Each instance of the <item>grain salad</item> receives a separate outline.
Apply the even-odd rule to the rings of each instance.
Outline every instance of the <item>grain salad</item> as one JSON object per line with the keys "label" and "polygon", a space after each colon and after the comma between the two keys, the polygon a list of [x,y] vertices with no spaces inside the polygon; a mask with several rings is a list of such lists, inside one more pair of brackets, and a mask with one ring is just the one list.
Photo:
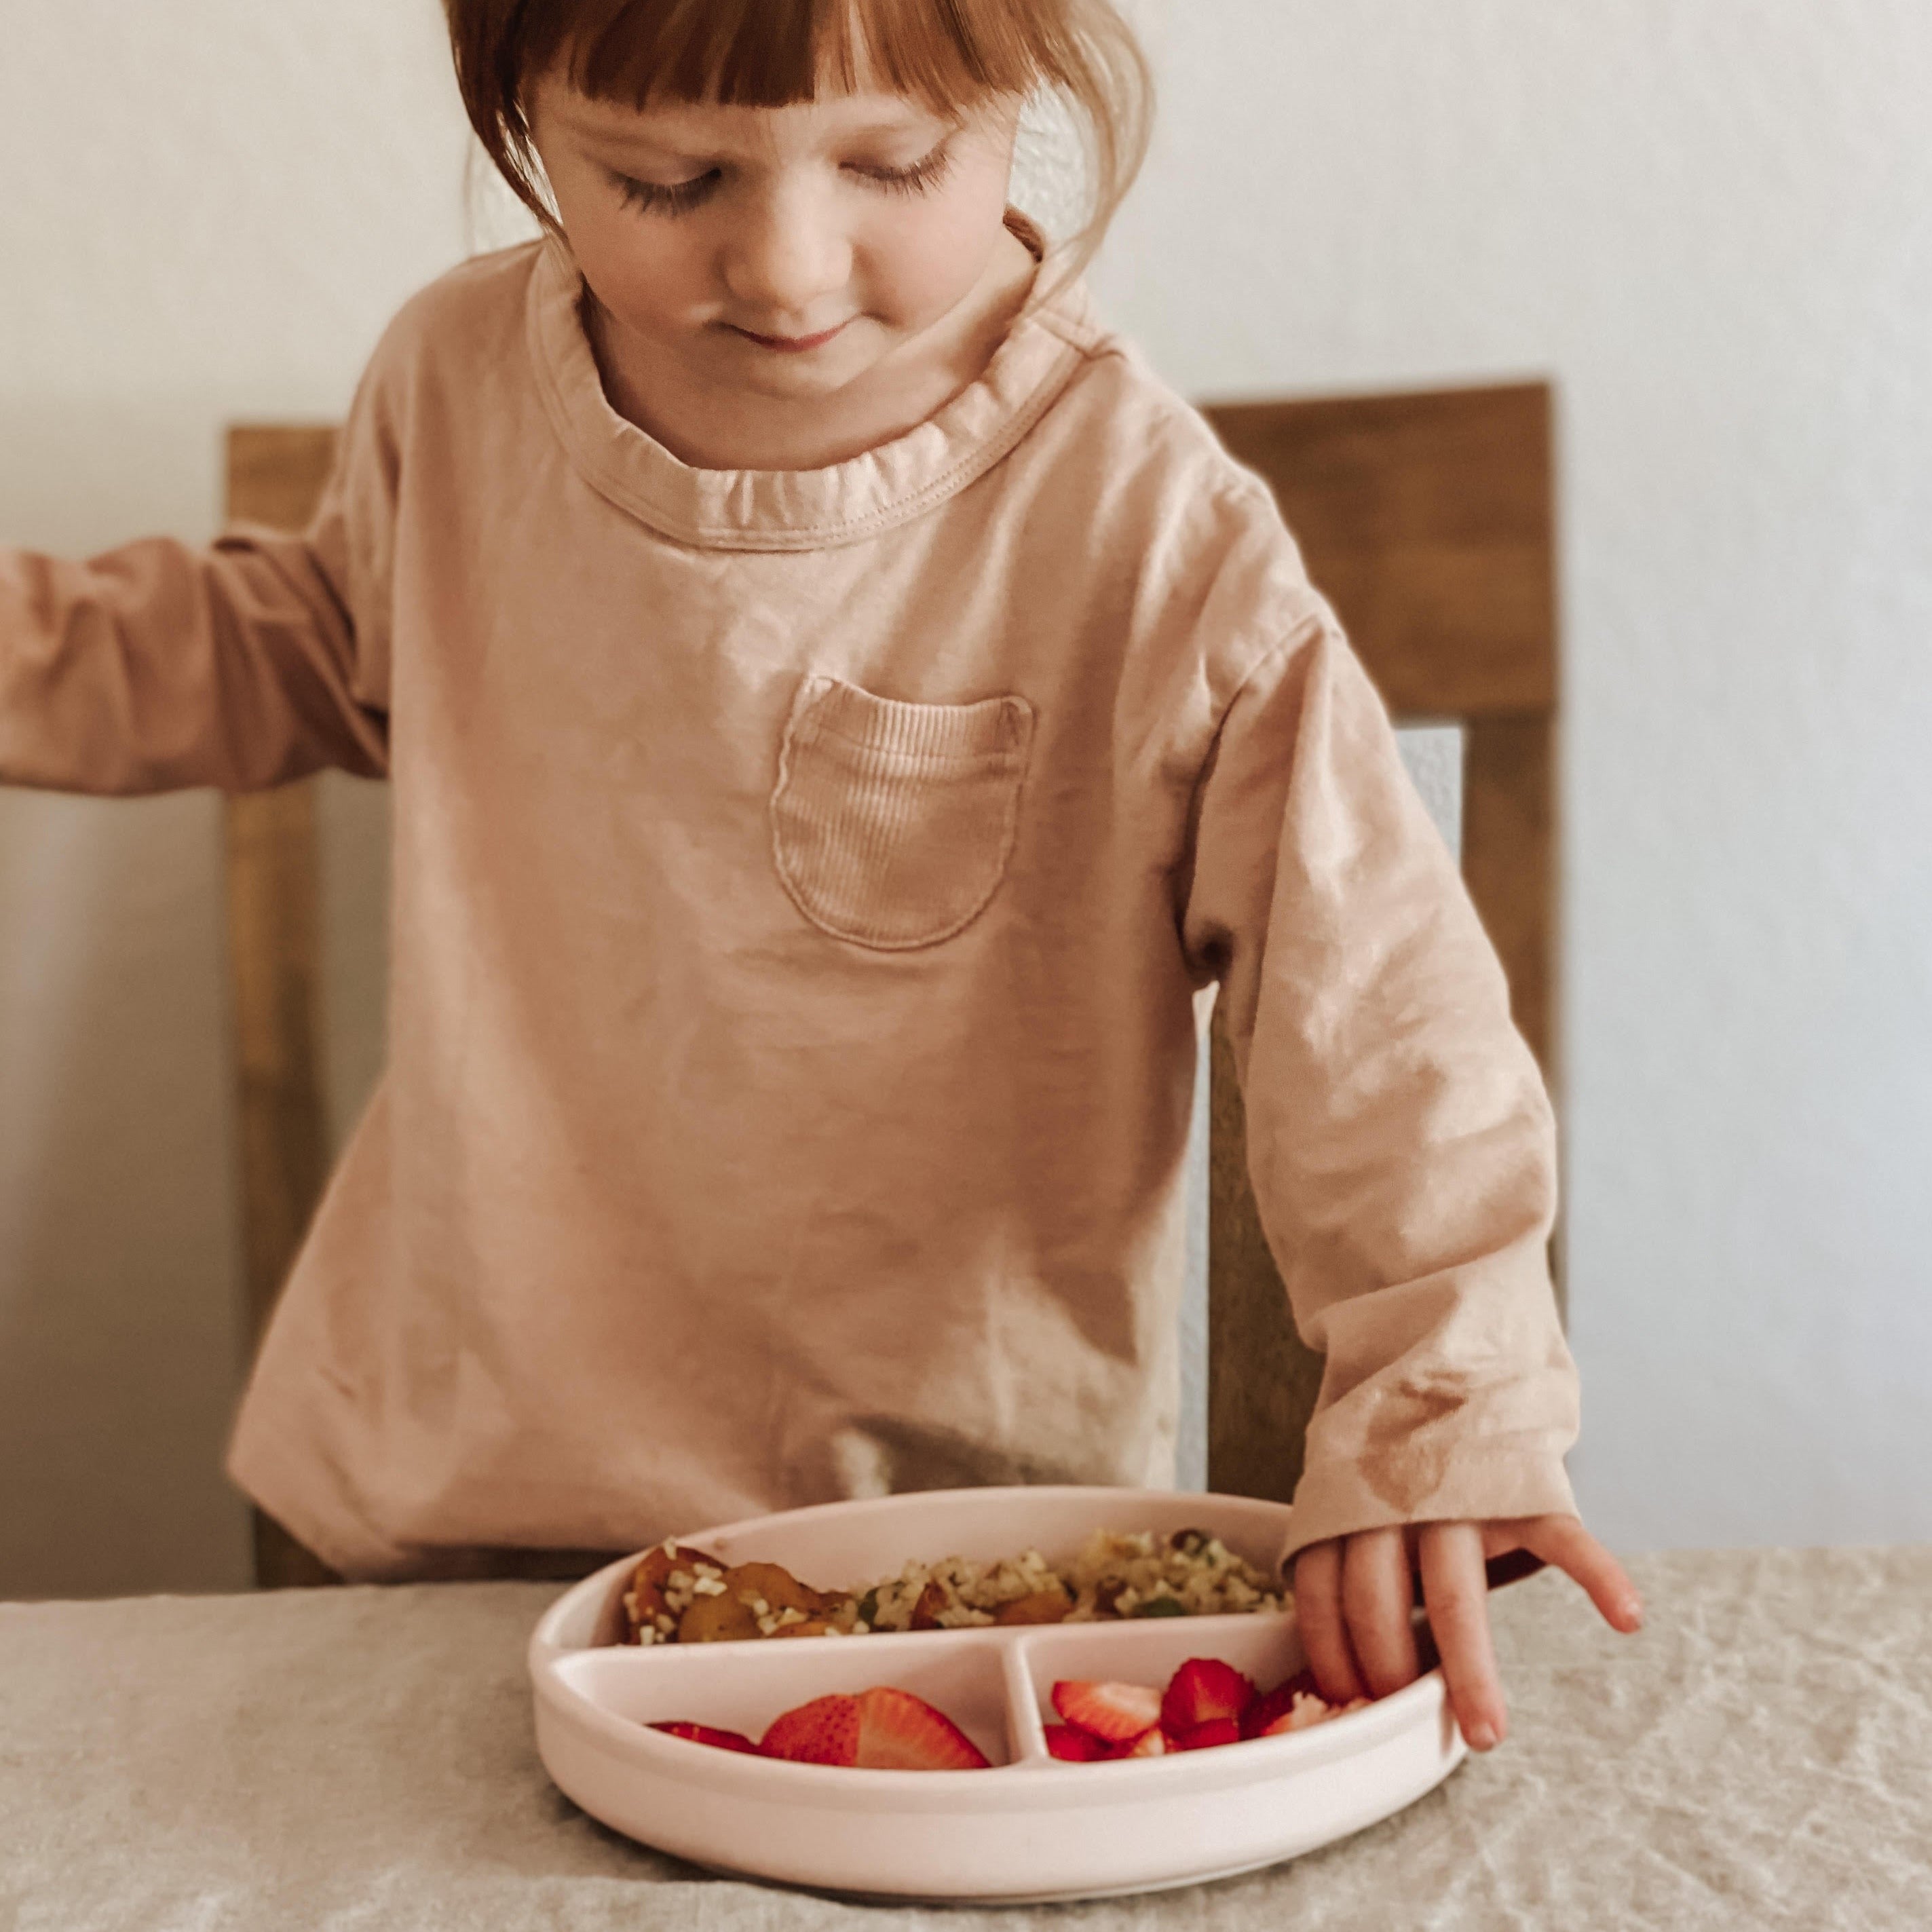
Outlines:
{"label": "grain salad", "polygon": [[1202,1616],[1280,1612],[1287,1606],[1286,1588],[1206,1532],[1188,1529],[1165,1536],[1149,1532],[1096,1531],[1073,1556],[1054,1563],[1035,1549],[990,1562],[953,1556],[934,1562],[910,1562],[896,1576],[850,1592],[820,1592],[772,1563],[727,1565],[704,1552],[669,1541],[646,1554],[632,1575],[622,1598],[626,1642],[644,1645]]}

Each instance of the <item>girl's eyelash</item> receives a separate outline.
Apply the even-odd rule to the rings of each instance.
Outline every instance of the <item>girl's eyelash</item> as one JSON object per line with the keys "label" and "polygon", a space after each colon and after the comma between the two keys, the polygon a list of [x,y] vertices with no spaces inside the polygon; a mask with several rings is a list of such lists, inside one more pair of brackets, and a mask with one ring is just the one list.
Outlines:
{"label": "girl's eyelash", "polygon": [[620,174],[613,176],[624,203],[629,207],[675,215],[686,213],[707,198],[717,176],[714,173],[673,188],[642,182]]}
{"label": "girl's eyelash", "polygon": [[947,174],[952,160],[950,148],[942,148],[926,160],[910,169],[897,171],[868,172],[867,177],[888,192],[902,194],[922,194],[930,190]]}
{"label": "girl's eyelash", "polygon": [[[671,187],[643,182],[617,173],[611,176],[625,204],[633,208],[675,216],[687,213],[709,198],[719,177],[715,170],[694,181]],[[950,148],[941,148],[924,161],[904,170],[859,170],[862,176],[885,191],[898,195],[929,192],[949,172],[952,159]]]}

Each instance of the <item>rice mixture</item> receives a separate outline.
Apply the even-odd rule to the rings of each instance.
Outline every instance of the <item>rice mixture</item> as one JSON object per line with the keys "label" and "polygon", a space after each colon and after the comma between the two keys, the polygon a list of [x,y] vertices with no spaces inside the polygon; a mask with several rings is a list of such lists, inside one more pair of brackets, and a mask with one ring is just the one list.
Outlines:
{"label": "rice mixture", "polygon": [[854,1603],[852,1628],[875,1630],[909,1630],[920,1598],[935,1588],[945,1600],[932,1613],[942,1628],[995,1624],[1001,1609],[1038,1598],[1063,1594],[1071,1606],[1053,1622],[1080,1622],[1151,1616],[1221,1614],[1282,1609],[1282,1590],[1214,1537],[1187,1531],[1174,1538],[1096,1531],[1072,1562],[1056,1569],[1036,1550],[990,1564],[953,1557],[932,1564],[909,1564],[899,1576],[864,1594]]}
{"label": "rice mixture", "polygon": [[896,1576],[850,1594],[816,1592],[775,1564],[745,1564],[729,1569],[700,1552],[669,1542],[645,1558],[625,1597],[628,1642],[646,1644],[736,1637],[858,1634],[1004,1624],[1102,1622],[1141,1618],[1282,1612],[1288,1599],[1285,1588],[1204,1531],[1184,1530],[1165,1538],[1152,1532],[1095,1532],[1072,1561],[1052,1564],[1036,1550],[991,1562],[957,1557],[909,1564]]}

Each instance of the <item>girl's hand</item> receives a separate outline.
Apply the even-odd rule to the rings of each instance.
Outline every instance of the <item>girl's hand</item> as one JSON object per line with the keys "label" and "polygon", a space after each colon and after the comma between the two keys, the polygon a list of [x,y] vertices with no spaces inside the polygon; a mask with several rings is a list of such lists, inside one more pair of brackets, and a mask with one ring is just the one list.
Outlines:
{"label": "girl's hand", "polygon": [[1471,1748],[1486,1751],[1507,1735],[1508,1713],[1492,1646],[1486,1607],[1488,1559],[1520,1550],[1564,1571],[1586,1591],[1606,1622],[1626,1634],[1642,1628],[1642,1599],[1622,1568],[1574,1516],[1558,1514],[1504,1521],[1437,1522],[1368,1531],[1308,1546],[1295,1557],[1293,1583],[1300,1628],[1320,1693],[1331,1702],[1388,1695],[1418,1678],[1422,1667],[1412,1617],[1416,1573],[1455,1715]]}

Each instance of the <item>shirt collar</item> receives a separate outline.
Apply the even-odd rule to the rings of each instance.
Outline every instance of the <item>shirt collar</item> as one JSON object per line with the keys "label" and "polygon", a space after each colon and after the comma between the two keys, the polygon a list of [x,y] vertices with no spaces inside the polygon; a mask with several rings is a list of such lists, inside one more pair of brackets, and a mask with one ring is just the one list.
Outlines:
{"label": "shirt collar", "polygon": [[610,406],[581,318],[582,276],[565,243],[554,237],[539,244],[526,310],[529,345],[546,410],[580,473],[606,499],[671,538],[698,548],[747,550],[801,550],[862,541],[916,518],[962,491],[1010,452],[1051,406],[1102,334],[1084,280],[1057,274],[1055,257],[1036,224],[1010,207],[1006,224],[1043,263],[1034,291],[982,374],[925,423],[860,455],[819,470],[790,471],[706,470],[689,466]]}

